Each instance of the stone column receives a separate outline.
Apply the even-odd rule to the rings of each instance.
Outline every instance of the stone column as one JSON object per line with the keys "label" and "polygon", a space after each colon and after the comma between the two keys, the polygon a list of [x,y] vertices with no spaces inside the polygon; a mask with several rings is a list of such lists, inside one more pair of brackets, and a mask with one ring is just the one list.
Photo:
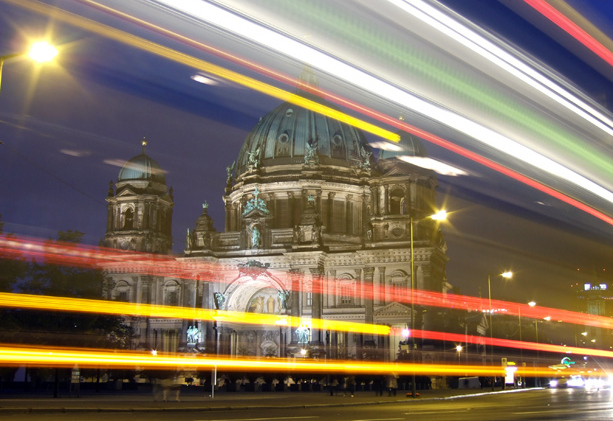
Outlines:
{"label": "stone column", "polygon": [[375,297],[375,305],[381,305],[387,301],[386,294],[386,286],[385,282],[386,270],[386,266],[380,266],[379,269],[379,279],[377,287],[377,297]]}
{"label": "stone column", "polygon": [[[312,279],[312,319],[322,319],[323,315],[322,296],[322,270],[318,267],[316,268],[310,268]],[[313,346],[320,347],[323,351],[323,333],[321,329],[312,327],[311,334],[311,342]]]}
{"label": "stone column", "polygon": [[[364,287],[365,295],[364,293],[365,309],[365,324],[373,324],[374,320],[374,294],[375,290],[374,285],[374,267],[364,267]],[[364,341],[373,340],[373,335],[368,333],[364,334]]]}
{"label": "stone column", "polygon": [[289,219],[289,223],[291,228],[294,228],[295,224],[295,219],[294,212],[295,214],[294,201],[294,194],[293,192],[289,192],[287,193],[288,199],[288,205]]}
{"label": "stone column", "polygon": [[346,196],[345,213],[345,219],[346,223],[345,232],[346,234],[350,235],[354,234],[353,229],[353,225],[354,217],[352,211],[351,203],[353,196],[352,194],[347,194]]}
{"label": "stone column", "polygon": [[334,209],[334,198],[336,194],[337,193],[331,192],[329,193],[328,194],[328,202],[327,223],[327,230],[328,232],[332,232],[333,223]]}
{"label": "stone column", "polygon": [[271,221],[269,228],[271,229],[275,228],[279,228],[278,224],[277,205],[277,199],[275,193],[269,193],[268,196],[268,201],[269,209],[273,215],[273,219]]}
{"label": "stone column", "polygon": [[385,195],[386,191],[385,186],[379,186],[378,189],[378,215],[382,216],[386,214],[386,199]]}
{"label": "stone column", "polygon": [[[290,312],[291,316],[295,318],[299,318],[302,316],[301,295],[301,283],[303,275],[300,269],[290,269],[289,274],[291,281],[291,290],[290,294],[291,300],[291,307]],[[297,346],[297,340],[296,331],[297,327],[292,327],[291,332],[291,341],[290,345]]]}

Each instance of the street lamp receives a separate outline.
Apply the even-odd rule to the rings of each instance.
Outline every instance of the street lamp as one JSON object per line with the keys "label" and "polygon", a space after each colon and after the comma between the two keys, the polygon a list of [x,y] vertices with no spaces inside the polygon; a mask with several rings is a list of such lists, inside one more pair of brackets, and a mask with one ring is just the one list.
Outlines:
{"label": "street lamp", "polygon": [[[414,267],[414,223],[426,219],[431,219],[437,221],[442,221],[446,219],[447,213],[444,209],[428,217],[419,219],[416,222],[411,214],[410,219],[410,265],[411,287],[411,354],[411,361],[414,366],[415,362],[415,351],[416,347],[414,331],[415,331],[414,297],[415,284]],[[416,399],[416,380],[415,371],[413,371],[412,378],[412,397]]]}
{"label": "street lamp", "polygon": [[463,349],[462,345],[457,345],[456,348],[458,358],[458,362],[460,365],[461,361],[461,353]]}
{"label": "street lamp", "polygon": [[[508,279],[512,278],[513,274],[511,271],[506,271],[500,274],[494,275],[488,274],[488,286],[489,308],[489,315],[490,333],[490,337],[491,341],[490,346],[492,358],[492,364],[493,362],[494,355],[493,348],[493,332],[492,315],[491,292],[491,276],[500,276],[503,278]],[[495,388],[495,377],[493,377],[492,382],[492,392]]]}
{"label": "street lamp", "polygon": [[0,56],[0,89],[1,87],[1,82],[2,72],[3,66],[5,61],[10,59],[26,55],[36,61],[41,62],[45,62],[53,59],[58,53],[57,49],[45,42],[37,42],[32,45],[30,51],[26,52],[16,53]]}

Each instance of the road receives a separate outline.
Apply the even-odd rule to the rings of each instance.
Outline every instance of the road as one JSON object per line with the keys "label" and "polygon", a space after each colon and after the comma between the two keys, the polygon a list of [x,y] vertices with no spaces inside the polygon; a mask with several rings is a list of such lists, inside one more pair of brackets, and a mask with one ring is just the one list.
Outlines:
{"label": "road", "polygon": [[[183,421],[284,421],[332,420],[337,421],[371,421],[434,420],[438,421],[515,420],[527,421],[534,420],[601,420],[613,418],[613,394],[608,390],[593,392],[587,392],[581,389],[546,389],[519,393],[488,394],[449,399],[431,400],[409,400],[399,403],[351,405],[349,400],[345,406],[312,406],[301,408],[258,409],[257,407],[218,411],[190,411],[114,412],[71,412],[15,414],[3,414],[3,420],[38,421],[73,420],[97,420],[128,421],[144,420],[151,421],[175,419],[179,418]],[[287,406],[292,404],[291,395],[288,395]]]}

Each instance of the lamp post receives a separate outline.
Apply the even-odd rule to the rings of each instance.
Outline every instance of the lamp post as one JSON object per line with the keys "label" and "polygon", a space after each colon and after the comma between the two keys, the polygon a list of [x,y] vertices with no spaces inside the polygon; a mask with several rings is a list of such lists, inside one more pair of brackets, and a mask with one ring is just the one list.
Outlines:
{"label": "lamp post", "polygon": [[461,362],[461,353],[463,349],[462,345],[457,345],[456,348],[458,359],[458,364],[462,363]]}
{"label": "lamp post", "polygon": [[[488,286],[489,308],[489,313],[490,335],[491,342],[490,347],[492,358],[492,364],[493,362],[494,355],[493,348],[493,333],[492,314],[491,291],[491,279],[492,275],[488,274]],[[506,279],[512,278],[513,274],[511,271],[507,271],[500,274],[494,275],[492,276],[500,276]],[[492,379],[492,392],[495,388],[495,376]]]}
{"label": "lamp post", "polygon": [[[411,339],[411,361],[414,366],[415,362],[415,351],[416,347],[414,331],[415,327],[414,302],[415,278],[414,273],[414,241],[413,226],[415,221],[412,215],[410,218],[410,264],[411,290],[411,333],[410,331]],[[446,219],[447,213],[444,209],[424,219],[431,219],[437,221],[442,221]],[[412,397],[416,399],[416,380],[415,371],[413,371],[412,378]]]}
{"label": "lamp post", "polygon": [[52,46],[45,42],[38,42],[33,44],[29,52],[16,53],[0,56],[0,89],[1,87],[1,82],[3,66],[5,61],[14,58],[26,55],[38,62],[43,62],[48,61],[54,58],[58,53],[56,49]]}

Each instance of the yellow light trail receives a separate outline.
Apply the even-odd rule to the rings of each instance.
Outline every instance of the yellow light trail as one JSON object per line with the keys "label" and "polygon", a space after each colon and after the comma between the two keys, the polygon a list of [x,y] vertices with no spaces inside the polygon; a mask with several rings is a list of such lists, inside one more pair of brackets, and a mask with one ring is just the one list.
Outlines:
{"label": "yellow light trail", "polygon": [[[467,375],[500,376],[504,375],[504,368],[499,365],[490,366],[480,365],[394,363],[347,360],[329,360],[258,358],[192,356],[160,353],[153,355],[149,352],[114,350],[43,347],[29,347],[9,345],[0,345],[0,366],[72,367],[76,364],[81,368],[96,368],[100,367],[113,368],[166,369],[196,370],[211,369],[215,367],[219,370],[243,370],[262,372],[309,372],[313,373],[348,372],[353,374],[386,373],[428,375],[450,375],[463,376]],[[518,373],[523,376],[555,376],[556,371],[547,367],[532,367],[528,368],[518,367]]]}
{"label": "yellow light trail", "polygon": [[[21,236],[0,236],[0,255],[6,258],[22,259],[44,259],[47,263],[96,269],[103,267],[107,270],[125,273],[134,273],[176,277],[184,279],[191,279],[203,282],[226,282],[217,276],[221,269],[214,264],[204,262],[187,264],[168,256],[133,252],[125,252],[112,249],[56,242],[51,243]],[[613,319],[605,316],[599,316],[571,311],[496,300],[491,300],[492,307],[507,315],[521,315],[525,318],[541,319],[549,317],[562,322],[609,329],[613,329]],[[460,309],[468,311],[483,311],[489,308],[490,302],[486,299],[475,297],[421,290],[412,291],[414,302],[420,305]],[[324,294],[334,291],[335,278],[314,280],[311,292]],[[358,296],[371,300],[381,300],[385,295],[384,289],[375,286],[371,291],[364,291]],[[411,303],[406,298],[408,294],[401,294],[398,302]]]}
{"label": "yellow light trail", "polygon": [[[168,318],[192,320],[217,321],[228,323],[287,326],[297,327],[305,322],[300,318],[287,315],[278,315],[216,310],[120,302],[114,301],[74,298],[10,293],[0,293],[0,307],[19,308],[24,309],[62,311],[88,313]],[[389,326],[320,319],[311,319],[311,327],[316,329],[342,331],[380,335],[387,335],[391,332]]]}
{"label": "yellow light trail", "polygon": [[31,0],[5,0],[10,3],[36,12],[54,17],[75,26],[145,51],[217,76],[281,100],[286,101],[329,117],[346,123],[385,139],[396,142],[400,140],[399,135],[316,102],[298,95],[273,86],[255,79],[205,61],[122,31],[79,16],[49,5],[42,4]]}

